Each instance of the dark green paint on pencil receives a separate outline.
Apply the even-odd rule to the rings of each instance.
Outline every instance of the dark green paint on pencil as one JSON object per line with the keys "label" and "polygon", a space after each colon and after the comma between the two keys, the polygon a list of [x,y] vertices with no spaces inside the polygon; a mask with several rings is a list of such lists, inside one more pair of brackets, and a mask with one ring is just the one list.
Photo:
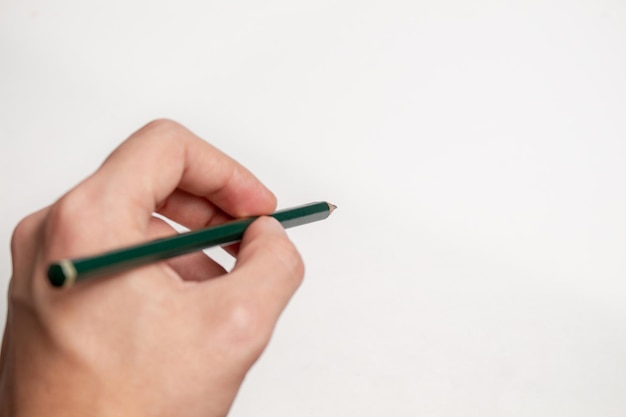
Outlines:
{"label": "dark green paint on pencil", "polygon": [[[60,261],[50,265],[48,271],[48,277],[52,285],[56,287],[71,286],[76,282],[89,278],[123,271],[140,266],[211,247],[233,243],[241,240],[246,229],[257,217],[253,217],[231,221],[225,224],[188,232],[105,253],[97,256]],[[275,212],[270,216],[275,218],[282,224],[284,228],[288,228],[326,219],[336,207],[328,202],[317,202]]]}

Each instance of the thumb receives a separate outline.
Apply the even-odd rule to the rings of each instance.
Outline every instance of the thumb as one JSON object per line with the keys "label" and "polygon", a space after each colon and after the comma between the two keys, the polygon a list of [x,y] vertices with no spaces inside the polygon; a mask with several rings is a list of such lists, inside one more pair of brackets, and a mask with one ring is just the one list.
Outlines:
{"label": "thumb", "polygon": [[251,224],[246,231],[242,240],[237,262],[231,273],[230,283],[238,287],[237,291],[248,299],[253,298],[259,303],[258,307],[276,320],[301,283],[304,275],[304,266],[301,256],[293,244],[289,239],[282,225],[275,219],[271,217],[261,217]]}

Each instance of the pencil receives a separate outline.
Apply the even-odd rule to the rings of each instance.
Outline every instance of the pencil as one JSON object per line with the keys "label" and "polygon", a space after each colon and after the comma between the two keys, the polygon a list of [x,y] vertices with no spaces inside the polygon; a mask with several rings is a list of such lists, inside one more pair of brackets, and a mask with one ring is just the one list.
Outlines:
{"label": "pencil", "polygon": [[[50,265],[47,273],[50,283],[56,287],[69,287],[81,280],[123,271],[140,266],[211,247],[233,243],[240,241],[246,229],[258,216],[231,221],[220,225],[183,233],[104,253],[97,256],[73,259],[63,259]],[[326,202],[317,202],[278,211],[270,215],[279,221],[285,229],[325,219],[332,213],[336,206]]]}

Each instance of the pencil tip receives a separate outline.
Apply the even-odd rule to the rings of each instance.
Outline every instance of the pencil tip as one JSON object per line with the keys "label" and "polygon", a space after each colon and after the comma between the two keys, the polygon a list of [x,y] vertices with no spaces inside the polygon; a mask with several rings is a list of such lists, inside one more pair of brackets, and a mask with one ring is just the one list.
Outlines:
{"label": "pencil tip", "polygon": [[337,210],[337,206],[333,204],[329,203],[328,204],[330,208],[330,212],[332,215],[332,213],[336,208]]}

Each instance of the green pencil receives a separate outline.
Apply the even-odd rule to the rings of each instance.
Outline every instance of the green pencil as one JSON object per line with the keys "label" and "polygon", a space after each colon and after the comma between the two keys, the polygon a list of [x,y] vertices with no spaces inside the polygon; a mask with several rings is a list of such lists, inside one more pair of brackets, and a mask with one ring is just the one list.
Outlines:
{"label": "green pencil", "polygon": [[[64,259],[50,265],[47,273],[50,283],[56,287],[68,287],[81,280],[93,277],[127,270],[132,268],[215,246],[237,242],[242,239],[245,229],[258,217],[253,217],[232,221],[216,226],[178,234],[174,236],[151,241],[141,244],[108,252],[97,256],[74,259]],[[326,202],[316,202],[275,212],[271,216],[275,218],[286,228],[292,227],[325,219],[332,213],[336,206]]]}

